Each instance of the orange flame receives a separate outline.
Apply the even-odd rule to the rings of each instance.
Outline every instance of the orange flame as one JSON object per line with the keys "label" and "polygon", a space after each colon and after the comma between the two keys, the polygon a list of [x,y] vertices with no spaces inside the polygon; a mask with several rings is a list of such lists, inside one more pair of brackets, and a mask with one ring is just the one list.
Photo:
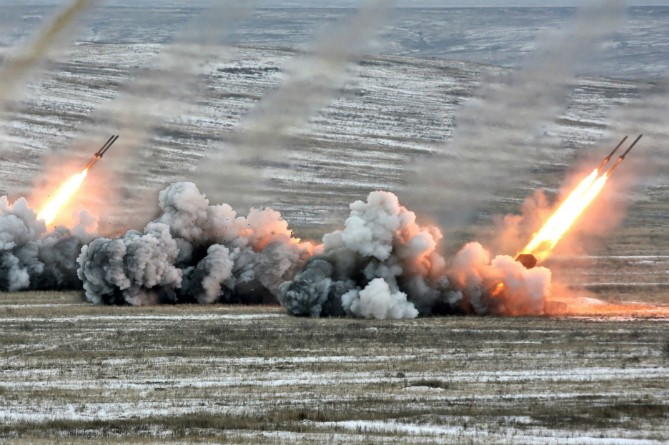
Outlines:
{"label": "orange flame", "polygon": [[505,286],[503,282],[499,282],[496,286],[494,290],[491,292],[492,296],[497,297],[505,291]]}
{"label": "orange flame", "polygon": [[607,173],[599,176],[599,172],[596,168],[591,174],[582,180],[553,214],[525,248],[521,253],[530,253],[534,255],[539,262],[545,260],[559,241],[583,212],[588,207],[601,191],[608,179]]}
{"label": "orange flame", "polygon": [[38,219],[44,220],[47,225],[50,225],[56,218],[60,209],[68,202],[81,185],[86,177],[89,169],[84,169],[79,173],[72,175],[67,181],[63,183],[54,196],[41,210],[38,215]]}

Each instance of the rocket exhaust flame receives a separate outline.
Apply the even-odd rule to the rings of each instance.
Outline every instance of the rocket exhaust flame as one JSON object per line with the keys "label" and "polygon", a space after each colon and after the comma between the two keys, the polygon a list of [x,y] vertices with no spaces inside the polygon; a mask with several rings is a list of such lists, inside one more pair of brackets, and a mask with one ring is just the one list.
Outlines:
{"label": "rocket exhaust flame", "polygon": [[602,174],[601,170],[610,160],[627,138],[626,135],[609,155],[604,159],[598,168],[594,170],[585,178],[581,181],[552,215],[530,242],[516,258],[519,258],[524,255],[533,255],[539,263],[546,259],[563,236],[600,193],[609,178],[613,172],[642,137],[640,134],[608,171]]}
{"label": "rocket exhaust flame", "polygon": [[87,175],[89,170],[100,160],[118,138],[118,135],[112,135],[102,147],[95,153],[91,159],[85,166],[82,171],[71,176],[67,181],[63,183],[54,196],[41,210],[38,215],[38,219],[44,220],[46,225],[50,225],[56,218],[61,208],[68,202],[81,186]]}
{"label": "rocket exhaust flame", "polygon": [[590,203],[597,195],[606,181],[606,177],[598,178],[598,170],[593,170],[591,174],[581,181],[575,189],[549,219],[522,252],[533,254],[536,257],[538,262],[544,261],[548,256],[561,238]]}
{"label": "rocket exhaust flame", "polygon": [[71,176],[58,190],[53,198],[43,207],[38,215],[38,219],[44,220],[47,225],[51,224],[55,219],[59,211],[70,199],[79,188],[88,174],[88,169],[81,170],[81,172]]}

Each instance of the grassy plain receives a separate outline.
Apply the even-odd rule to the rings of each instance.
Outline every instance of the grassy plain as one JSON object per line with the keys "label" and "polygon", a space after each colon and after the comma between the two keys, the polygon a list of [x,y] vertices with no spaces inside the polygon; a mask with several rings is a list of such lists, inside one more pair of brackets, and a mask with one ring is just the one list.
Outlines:
{"label": "grassy plain", "polygon": [[281,308],[216,306],[98,307],[82,302],[79,293],[8,293],[0,296],[0,441],[15,443],[146,442],[317,443],[480,443],[604,443],[615,440],[663,441],[669,438],[669,322],[659,319],[446,317],[399,321],[372,321],[348,319],[309,319],[288,317]]}
{"label": "grassy plain", "polygon": [[[77,293],[44,293],[0,294],[0,442],[15,443],[183,443],[206,442],[249,443],[627,443],[651,443],[669,440],[669,321],[627,317],[537,318],[456,317],[395,321],[293,318],[277,307],[172,306],[136,308],[92,306]],[[479,82],[481,66],[459,62],[389,57],[371,59],[357,66],[358,78],[292,141],[288,155],[296,170],[273,180],[269,196],[302,238],[318,238],[325,230],[342,227],[348,203],[376,189],[393,190],[404,184],[406,165],[452,137],[455,113]],[[37,152],[68,147],[63,138],[76,136],[94,108],[113,96],[135,66],[152,56],[157,45],[79,44],[49,82],[34,87],[31,100],[13,112],[12,142],[22,157],[0,166],[6,190],[17,189],[38,173]],[[264,93],[276,87],[283,64],[294,51],[251,46],[236,48],[230,58],[220,62],[196,116],[164,124],[144,150],[152,147],[149,167],[135,162],[124,166],[115,154],[95,169],[117,166],[138,169],[155,190],[174,180],[195,179],[183,169],[218,144]],[[594,240],[599,257],[555,258],[551,267],[556,279],[608,300],[667,303],[669,268],[667,216],[668,185],[638,190],[643,199],[632,204],[624,225],[604,239]],[[483,232],[491,230],[490,215],[516,212],[537,186],[557,187],[579,151],[606,136],[608,111],[635,95],[641,84],[603,79],[584,81],[569,101],[571,119],[556,122],[556,144],[542,169],[534,156],[527,156],[534,173],[511,180],[515,188],[487,208],[488,219],[478,221]],[[478,227],[469,226],[460,233],[444,228],[450,251],[477,237]],[[127,213],[109,211],[126,225]],[[122,207],[134,213],[139,209],[122,200]],[[130,16],[124,12],[115,17],[125,22]],[[142,25],[132,31],[147,32]]]}

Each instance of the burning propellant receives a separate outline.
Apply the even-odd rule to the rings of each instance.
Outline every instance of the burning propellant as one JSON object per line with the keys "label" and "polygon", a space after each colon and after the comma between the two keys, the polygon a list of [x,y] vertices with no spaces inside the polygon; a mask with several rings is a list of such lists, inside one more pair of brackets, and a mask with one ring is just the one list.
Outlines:
{"label": "burning propellant", "polygon": [[599,194],[610,176],[641,138],[640,134],[608,171],[602,174],[601,170],[607,165],[613,156],[627,138],[626,135],[614,149],[590,175],[583,179],[547,221],[531,241],[515,259],[529,269],[543,261],[548,257],[561,238]]}
{"label": "burning propellant", "polygon": [[93,167],[103,156],[109,149],[114,142],[118,139],[119,135],[112,135],[104,145],[97,151],[86,165],[82,171],[73,175],[62,184],[52,199],[42,208],[37,217],[39,219],[44,220],[47,225],[51,224],[55,219],[59,211],[70,199],[79,188],[87,176],[89,169]]}

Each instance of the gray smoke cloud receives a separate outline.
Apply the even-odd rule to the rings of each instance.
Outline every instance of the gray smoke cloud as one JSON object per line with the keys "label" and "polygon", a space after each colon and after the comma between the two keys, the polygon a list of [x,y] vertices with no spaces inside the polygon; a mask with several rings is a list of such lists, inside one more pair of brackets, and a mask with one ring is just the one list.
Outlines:
{"label": "gray smoke cloud", "polygon": [[84,213],[79,215],[79,220],[71,231],[61,226],[49,232],[43,221],[37,219],[36,211],[31,208],[26,200],[21,198],[10,204],[7,196],[1,196],[0,201],[0,291],[81,289],[81,284],[76,275],[76,260],[82,246],[96,236],[90,229],[91,221],[89,216]]}
{"label": "gray smoke cloud", "polygon": [[478,243],[468,243],[452,258],[447,260],[440,251],[441,233],[437,227],[418,225],[415,214],[399,204],[398,197],[390,192],[371,192],[366,201],[357,201],[350,205],[351,211],[343,229],[327,234],[323,238],[323,252],[310,260],[295,277],[279,286],[279,300],[291,314],[299,316],[340,316],[347,315],[364,318],[388,319],[413,318],[419,315],[430,315],[460,313],[516,315],[541,314],[550,289],[550,270],[540,267],[528,270],[509,256],[501,255],[491,259],[490,254]]}
{"label": "gray smoke cloud", "polygon": [[97,304],[118,304],[147,305],[165,303],[213,303],[217,302],[250,304],[275,303],[279,284],[293,276],[313,252],[314,246],[293,238],[288,226],[279,213],[270,209],[252,209],[247,216],[239,216],[228,204],[210,205],[208,200],[193,183],[182,182],[173,184],[159,193],[160,215],[146,226],[143,232],[131,230],[116,239],[98,238],[82,248],[78,260],[78,276],[83,283],[86,299]]}
{"label": "gray smoke cloud", "polygon": [[409,179],[408,201],[435,216],[444,224],[453,227],[468,223],[476,212],[498,192],[517,187],[530,169],[545,159],[554,160],[555,153],[543,134],[542,125],[550,124],[564,109],[569,89],[576,77],[579,67],[589,60],[618,27],[624,12],[621,1],[590,4],[579,12],[573,24],[564,30],[557,31],[538,44],[538,48],[523,69],[513,72],[497,70],[497,76],[484,77],[478,93],[466,103],[457,115],[453,138],[428,159],[419,160]]}
{"label": "gray smoke cloud", "polygon": [[[239,207],[261,203],[266,200],[263,195],[265,183],[259,180],[259,164],[279,166],[286,163],[286,152],[279,149],[293,130],[304,124],[315,112],[328,104],[349,78],[348,70],[352,62],[360,58],[369,47],[372,40],[386,18],[386,13],[393,2],[378,0],[365,1],[356,13],[326,31],[306,53],[291,60],[285,68],[285,79],[277,89],[266,94],[260,102],[240,124],[227,143],[211,154],[207,154],[198,165],[199,180],[210,196],[230,202]],[[226,165],[225,173],[221,174],[218,165]]]}

